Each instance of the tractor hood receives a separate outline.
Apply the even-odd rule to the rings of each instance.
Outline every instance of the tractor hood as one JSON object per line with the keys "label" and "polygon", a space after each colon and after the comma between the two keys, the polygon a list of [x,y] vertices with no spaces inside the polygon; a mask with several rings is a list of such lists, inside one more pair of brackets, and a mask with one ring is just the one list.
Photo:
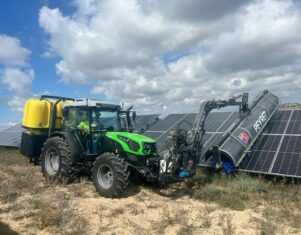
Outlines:
{"label": "tractor hood", "polygon": [[119,143],[122,147],[124,151],[132,154],[139,155],[149,155],[155,152],[156,152],[156,144],[154,140],[146,136],[134,133],[124,132],[106,132],[106,137]]}

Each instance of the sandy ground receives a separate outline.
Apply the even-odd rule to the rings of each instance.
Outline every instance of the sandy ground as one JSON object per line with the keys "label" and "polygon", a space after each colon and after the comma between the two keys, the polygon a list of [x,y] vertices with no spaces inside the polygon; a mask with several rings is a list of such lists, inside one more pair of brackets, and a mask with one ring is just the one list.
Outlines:
{"label": "sandy ground", "polygon": [[[232,211],[228,209],[219,209],[217,205],[211,204],[207,204],[184,195],[175,197],[171,194],[181,185],[172,185],[170,189],[160,190],[155,190],[151,188],[142,187],[136,188],[132,186],[132,194],[125,198],[117,199],[109,199],[101,197],[96,193],[90,181],[78,184],[81,186],[76,193],[72,187],[68,185],[65,189],[60,186],[54,186],[47,192],[48,196],[43,194],[44,200],[50,200],[53,194],[57,195],[60,194],[67,200],[69,206],[73,211],[75,215],[79,215],[86,220],[88,225],[85,231],[88,234],[143,234],[148,233],[153,234],[186,234],[185,230],[194,234],[223,234],[227,228],[227,218],[231,218],[231,225],[236,234],[256,234],[256,225],[252,226],[250,222],[251,217],[256,217],[256,213],[252,210],[238,211]],[[29,199],[38,195],[25,195],[16,201],[14,205],[25,205],[24,208],[17,208],[17,211],[2,213],[0,217],[1,221],[9,225],[13,231],[19,232],[21,234],[51,234],[56,230],[46,229],[40,231],[31,226],[33,220],[27,217],[16,220],[16,214],[20,214],[27,206]],[[1,204],[0,207],[3,211],[10,206]],[[181,233],[181,229],[185,231]]]}
{"label": "sandy ground", "polygon": [[[139,186],[132,184],[126,196],[120,199],[109,199],[101,197],[96,193],[91,181],[87,179],[67,185],[50,184],[44,181],[39,167],[24,163],[24,165],[12,165],[0,169],[0,180],[7,180],[7,177],[13,177],[9,173],[19,172],[20,182],[24,179],[31,179],[25,188],[21,189],[19,196],[12,200],[8,199],[0,201],[0,220],[6,234],[27,234],[156,234],[263,234],[257,220],[263,217],[262,210],[268,206],[263,204],[254,208],[250,208],[240,211],[223,208],[216,204],[206,202],[192,198],[186,191],[183,183],[176,183],[164,188],[152,185]],[[301,234],[300,230],[288,226],[284,226],[276,231],[280,234]],[[47,224],[44,220],[53,220],[52,224]]]}

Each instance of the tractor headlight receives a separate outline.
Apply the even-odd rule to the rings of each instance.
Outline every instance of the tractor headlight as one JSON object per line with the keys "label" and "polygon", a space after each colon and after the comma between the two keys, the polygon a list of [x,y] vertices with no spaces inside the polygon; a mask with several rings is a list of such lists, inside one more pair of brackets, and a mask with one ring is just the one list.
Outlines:
{"label": "tractor headlight", "polygon": [[140,144],[132,140],[129,140],[127,143],[130,149],[136,152],[138,151],[140,147],[139,145]]}

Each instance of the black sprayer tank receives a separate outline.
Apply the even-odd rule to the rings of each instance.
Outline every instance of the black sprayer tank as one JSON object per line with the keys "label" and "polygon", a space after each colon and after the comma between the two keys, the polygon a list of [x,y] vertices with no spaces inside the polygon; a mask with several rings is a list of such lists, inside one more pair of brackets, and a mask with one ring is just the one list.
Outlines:
{"label": "black sprayer tank", "polygon": [[274,113],[278,108],[280,104],[278,97],[271,93],[266,90],[257,95],[250,107],[250,113],[245,117],[241,119],[240,123],[235,127],[231,130],[229,130],[228,137],[219,145],[220,154],[227,157],[232,161],[236,168],[243,159],[245,155],[251,147],[258,137]]}

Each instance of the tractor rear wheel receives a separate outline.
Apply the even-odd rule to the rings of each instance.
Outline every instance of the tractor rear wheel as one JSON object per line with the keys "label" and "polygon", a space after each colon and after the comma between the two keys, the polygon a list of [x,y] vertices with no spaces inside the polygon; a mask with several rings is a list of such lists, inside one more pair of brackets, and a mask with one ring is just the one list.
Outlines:
{"label": "tractor rear wheel", "polygon": [[92,169],[92,179],[95,187],[99,194],[105,197],[112,198],[119,197],[123,195],[125,190],[129,183],[129,179],[130,171],[128,166],[123,159],[118,158],[115,154],[111,153],[103,153],[95,160],[94,165]]}
{"label": "tractor rear wheel", "polygon": [[71,158],[71,152],[67,142],[64,138],[57,136],[50,138],[46,141],[42,150],[41,159],[41,163],[43,176],[47,179],[61,182],[66,183],[70,183],[73,179],[72,174],[73,172],[71,166],[72,163]]}

